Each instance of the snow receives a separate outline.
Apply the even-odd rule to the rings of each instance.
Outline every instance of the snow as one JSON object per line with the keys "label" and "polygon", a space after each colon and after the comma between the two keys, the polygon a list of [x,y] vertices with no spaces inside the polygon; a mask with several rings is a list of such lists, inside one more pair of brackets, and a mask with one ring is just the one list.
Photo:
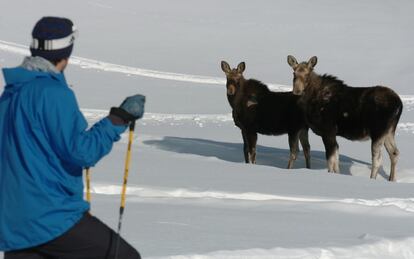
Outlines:
{"label": "snow", "polygon": [[[414,77],[410,69],[410,59],[414,54],[411,44],[414,33],[412,11],[414,7],[413,1],[307,1],[293,0],[249,2],[212,0],[195,2],[191,0],[118,1],[110,0],[66,1],[38,0],[35,4],[28,0],[0,1],[0,67],[16,66],[28,52],[27,48],[33,23],[43,15],[59,15],[72,17],[80,31],[71,63],[65,74],[77,96],[82,110],[90,125],[107,115],[109,108],[120,103],[124,97],[138,92],[147,95],[147,112],[136,128],[122,234],[146,258],[202,259],[207,258],[400,258],[414,258],[414,164],[412,157],[414,134],[414,94],[411,87]],[[396,183],[388,183],[389,161],[385,151],[383,155],[384,166],[376,180],[370,180],[370,142],[352,142],[339,138],[341,174],[327,174],[324,150],[320,137],[310,134],[312,170],[306,169],[303,154],[299,156],[292,171],[286,169],[289,151],[286,136],[273,137],[259,136],[257,165],[244,165],[240,130],[234,126],[225,94],[224,77],[219,64],[224,58],[234,67],[241,61],[247,61],[246,77],[254,77],[268,83],[275,92],[289,90],[293,73],[285,61],[288,54],[292,54],[302,61],[316,54],[319,58],[316,72],[334,74],[350,85],[361,86],[380,84],[388,85],[401,95],[405,109],[398,127],[396,141],[401,152]],[[114,228],[117,224],[127,136],[123,135],[121,141],[115,144],[112,152],[92,170],[92,213]]]}

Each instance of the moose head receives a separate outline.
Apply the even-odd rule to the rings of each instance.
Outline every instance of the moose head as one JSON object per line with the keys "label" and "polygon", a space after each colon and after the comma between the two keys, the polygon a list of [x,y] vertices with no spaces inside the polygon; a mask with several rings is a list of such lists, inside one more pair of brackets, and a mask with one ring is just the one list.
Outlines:
{"label": "moose head", "polygon": [[302,62],[299,64],[294,56],[290,55],[287,58],[287,60],[288,64],[292,67],[294,71],[293,76],[294,74],[293,83],[293,94],[298,95],[302,95],[303,93],[309,85],[310,79],[310,77],[316,64],[317,64],[317,57],[315,56],[311,57],[308,62]]}
{"label": "moose head", "polygon": [[227,81],[226,85],[227,89],[227,95],[235,95],[239,86],[240,86],[240,80],[244,80],[243,73],[245,69],[245,62],[241,62],[236,68],[231,69],[229,64],[225,61],[221,61],[221,67],[223,71],[226,75]]}

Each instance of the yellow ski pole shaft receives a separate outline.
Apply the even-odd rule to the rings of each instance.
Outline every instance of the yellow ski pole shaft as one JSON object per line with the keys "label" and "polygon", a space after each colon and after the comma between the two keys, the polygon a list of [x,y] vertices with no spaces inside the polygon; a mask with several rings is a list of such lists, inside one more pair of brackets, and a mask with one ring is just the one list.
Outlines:
{"label": "yellow ski pole shaft", "polygon": [[127,154],[125,164],[125,169],[123,182],[121,198],[121,204],[120,211],[124,209],[125,208],[126,194],[127,182],[129,173],[129,169],[131,154],[131,150],[133,138],[134,130],[135,126],[135,122],[133,122],[130,124],[129,131],[129,136]]}
{"label": "yellow ski pole shaft", "polygon": [[129,168],[131,155],[131,150],[135,125],[135,121],[134,121],[130,123],[129,130],[129,135],[128,146],[125,164],[125,170],[124,174],[122,190],[121,197],[121,202],[119,215],[118,228],[118,235],[116,244],[115,255],[115,259],[119,258],[118,257],[118,252],[120,239],[120,235],[122,223],[122,220],[125,207],[126,199],[126,191],[129,172]]}
{"label": "yellow ski pole shaft", "polygon": [[90,204],[91,202],[91,198],[90,181],[91,181],[90,178],[90,169],[88,166],[86,169],[86,199]]}

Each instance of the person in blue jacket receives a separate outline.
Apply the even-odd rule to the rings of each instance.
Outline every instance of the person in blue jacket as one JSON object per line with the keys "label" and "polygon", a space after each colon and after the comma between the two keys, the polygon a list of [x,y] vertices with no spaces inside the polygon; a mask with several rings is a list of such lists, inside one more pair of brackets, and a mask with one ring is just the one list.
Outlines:
{"label": "person in blue jacket", "polygon": [[[130,96],[118,107],[112,108],[108,116],[99,121],[89,129],[87,123],[78,106],[74,93],[68,86],[63,73],[72,51],[76,34],[76,30],[69,18],[45,17],[37,22],[32,33],[33,38],[30,48],[32,56],[25,58],[20,67],[3,69],[6,85],[0,99],[0,251],[5,251],[5,259],[75,258],[113,258],[117,234],[102,222],[88,213],[89,205],[83,198],[82,168],[94,166],[103,156],[109,153],[114,143],[126,129],[128,124],[142,117],[144,112],[145,97],[141,95]],[[118,258],[138,259],[141,255],[121,237]]]}

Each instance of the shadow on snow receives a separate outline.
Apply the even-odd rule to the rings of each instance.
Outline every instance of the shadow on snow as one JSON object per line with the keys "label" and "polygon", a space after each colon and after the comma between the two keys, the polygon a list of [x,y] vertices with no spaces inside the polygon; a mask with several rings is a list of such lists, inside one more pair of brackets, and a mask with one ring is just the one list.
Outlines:
{"label": "shadow on snow", "polygon": [[[167,136],[160,140],[152,140],[144,141],[144,144],[154,146],[162,150],[185,154],[191,154],[208,157],[215,157],[221,160],[231,162],[244,163],[243,152],[243,143],[233,143],[221,142],[210,140],[194,138],[189,138],[171,137]],[[271,166],[283,169],[287,167],[289,156],[289,150],[258,145],[257,148],[257,164],[262,165]],[[349,157],[344,155],[340,155],[340,166],[341,174],[350,175],[350,168],[355,163],[366,165],[370,168],[370,163]],[[327,166],[324,151],[311,151],[311,169],[327,169]],[[300,152],[297,159],[294,164],[294,168],[305,168],[305,160],[302,152]],[[382,176],[386,177],[385,171],[381,170],[379,172]]]}

